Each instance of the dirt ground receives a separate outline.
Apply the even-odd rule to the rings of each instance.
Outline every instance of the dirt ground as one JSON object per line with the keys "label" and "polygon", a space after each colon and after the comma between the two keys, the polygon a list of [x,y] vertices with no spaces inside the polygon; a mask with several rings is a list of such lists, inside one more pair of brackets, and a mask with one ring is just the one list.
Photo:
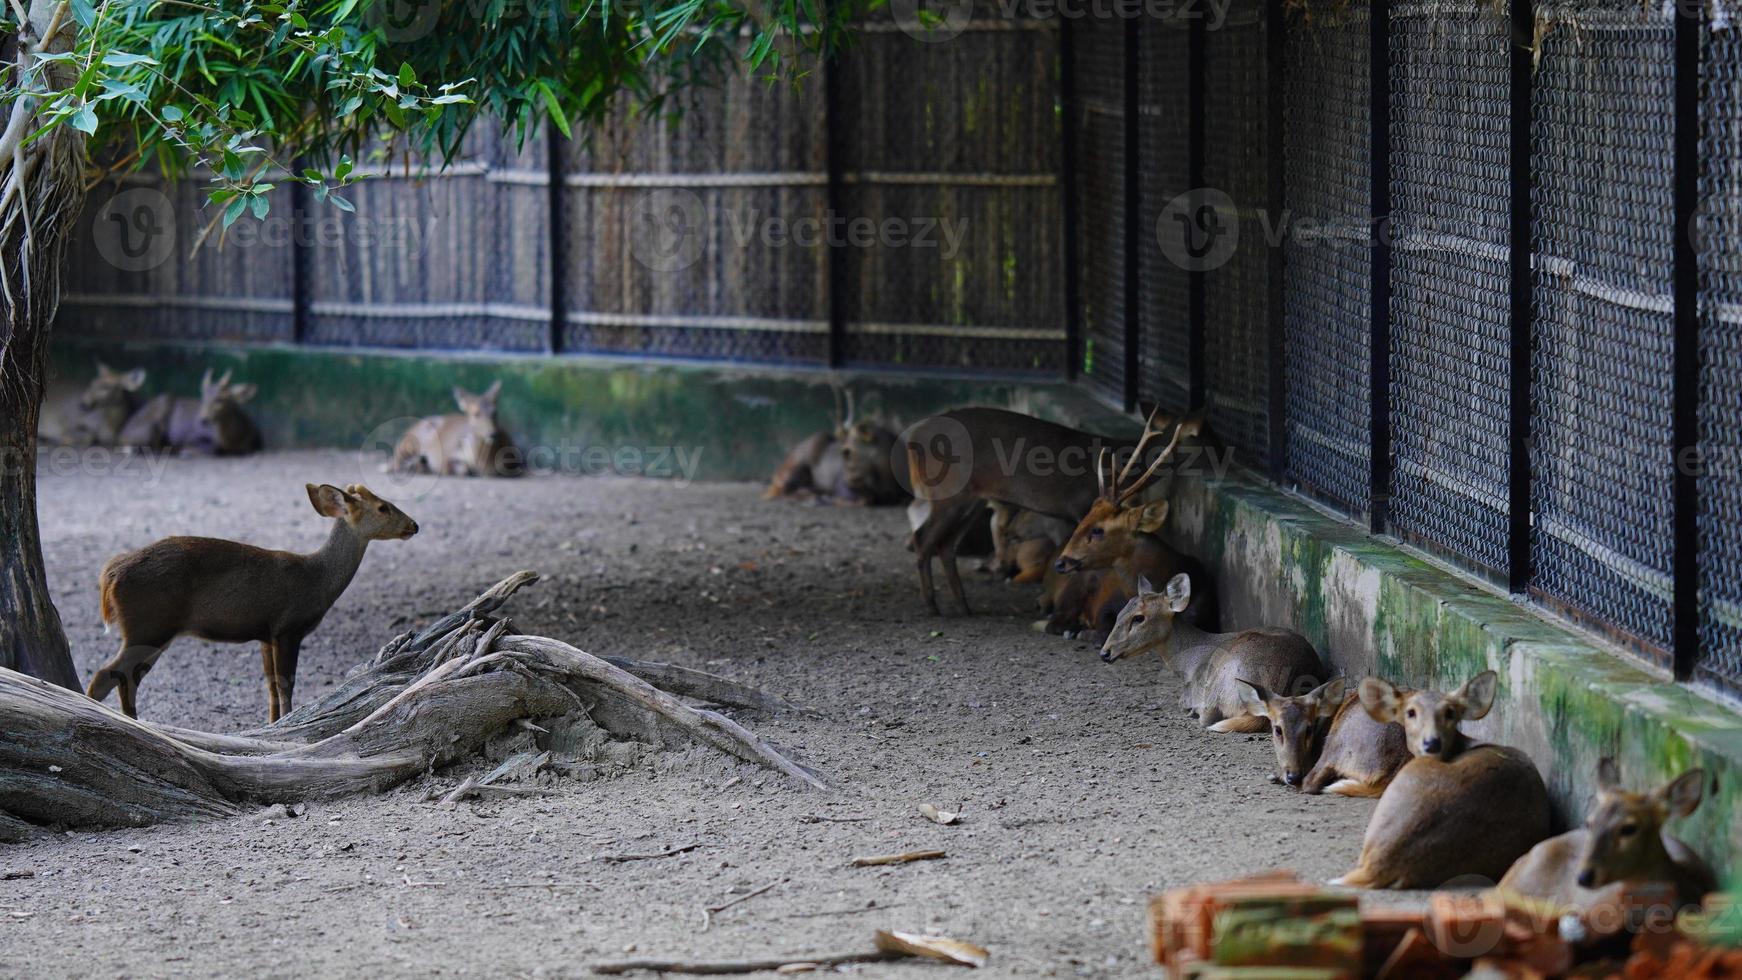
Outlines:
{"label": "dirt ground", "polygon": [[[226,822],[56,836],[0,851],[0,976],[582,976],[593,962],[636,957],[726,959],[867,949],[875,928],[936,932],[989,946],[992,976],[1150,976],[1144,900],[1164,888],[1287,865],[1321,881],[1353,866],[1372,801],[1302,796],[1265,782],[1272,754],[1265,737],[1205,734],[1176,707],[1176,685],[1154,658],[1103,666],[1088,646],[1031,631],[1033,590],[968,575],[978,616],[931,618],[919,603],[902,512],[762,502],[757,486],[543,475],[519,481],[444,480],[397,495],[350,453],[274,453],[244,461],[171,460],[161,472],[43,474],[41,516],[51,582],[83,677],[114,650],[97,617],[96,573],[109,556],[169,534],[210,534],[303,551],[318,546],[326,529],[305,500],[304,482],[368,482],[421,522],[416,539],[372,545],[356,580],[304,647],[298,701],[316,698],[395,633],[451,610],[507,574],[528,567],[544,576],[508,608],[522,631],[561,638],[593,653],[673,661],[757,685],[822,712],[821,718],[735,715],[843,787],[829,796],[796,790],[767,772],[696,750],[658,753],[624,773],[554,783],[561,796],[440,806],[425,799],[465,775],[444,771],[382,797],[316,804],[293,820],[257,812]],[[143,718],[230,732],[264,722],[265,697],[256,650],[179,639],[141,688]],[[849,868],[852,856],[943,848],[948,858],[892,868]],[[948,966],[859,966],[864,977],[942,977]],[[935,826],[915,811],[924,801],[966,813],[960,826]],[[653,852],[699,844],[680,856],[613,864],[595,856]],[[704,931],[703,911],[774,883],[771,889],[719,913]]]}

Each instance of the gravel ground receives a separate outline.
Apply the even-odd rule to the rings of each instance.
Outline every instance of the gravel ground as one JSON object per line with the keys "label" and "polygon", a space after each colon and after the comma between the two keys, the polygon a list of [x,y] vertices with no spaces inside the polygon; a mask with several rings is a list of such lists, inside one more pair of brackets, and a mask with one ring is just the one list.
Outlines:
{"label": "gravel ground", "polygon": [[[532,567],[545,577],[508,607],[523,631],[562,638],[590,651],[698,666],[781,694],[821,712],[821,718],[738,716],[845,789],[829,796],[797,791],[765,772],[696,750],[654,753],[627,771],[555,784],[561,796],[441,807],[425,799],[465,774],[441,772],[382,797],[313,805],[295,820],[256,812],[226,822],[56,836],[1,851],[0,885],[0,977],[159,976],[588,975],[588,963],[627,957],[726,959],[867,949],[875,928],[931,931],[988,945],[993,976],[1148,976],[1144,901],[1160,889],[1287,865],[1320,880],[1352,867],[1372,802],[1299,795],[1266,782],[1271,750],[1262,737],[1206,734],[1176,708],[1176,685],[1154,658],[1103,666],[1088,646],[1031,631],[1033,590],[968,575],[979,616],[936,619],[922,612],[901,512],[761,502],[759,486],[551,476],[515,481],[445,480],[395,493],[351,455],[333,452],[164,461],[160,472],[43,474],[41,514],[51,580],[83,677],[114,651],[97,615],[96,574],[108,556],[170,534],[206,534],[307,551],[326,531],[305,500],[304,482],[369,482],[422,524],[415,540],[373,545],[356,580],[304,646],[298,700],[318,698],[394,633],[447,612],[512,571]],[[266,700],[256,650],[179,639],[141,688],[140,713],[149,720],[222,732],[263,722]],[[947,859],[887,868],[849,868],[851,856],[944,848]],[[877,964],[856,972],[877,977],[938,976],[945,967]],[[699,843],[681,856],[619,864],[591,860],[597,855],[657,851]],[[935,826],[915,812],[922,801],[966,813],[960,826]],[[723,912],[704,931],[702,911],[773,883],[772,888]]]}

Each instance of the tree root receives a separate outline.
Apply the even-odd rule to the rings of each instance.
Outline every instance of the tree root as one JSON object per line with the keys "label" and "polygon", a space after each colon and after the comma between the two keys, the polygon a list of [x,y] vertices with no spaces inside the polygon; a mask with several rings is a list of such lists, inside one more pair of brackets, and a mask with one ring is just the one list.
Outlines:
{"label": "tree root", "polygon": [[[718,703],[791,707],[785,702],[710,674],[667,665],[606,661],[554,639],[519,634],[492,613],[537,576],[521,571],[420,632],[399,635],[326,697],[298,709],[271,726],[241,735],[219,735],[138,722],[76,693],[0,668],[0,802],[0,840],[21,836],[25,825],[111,827],[229,816],[245,803],[291,802],[381,791],[481,752],[488,740],[510,728],[583,710],[614,734],[673,734],[780,772],[805,789],[827,789],[817,776],[731,719],[678,700],[683,693]],[[637,673],[665,682],[667,690]]]}

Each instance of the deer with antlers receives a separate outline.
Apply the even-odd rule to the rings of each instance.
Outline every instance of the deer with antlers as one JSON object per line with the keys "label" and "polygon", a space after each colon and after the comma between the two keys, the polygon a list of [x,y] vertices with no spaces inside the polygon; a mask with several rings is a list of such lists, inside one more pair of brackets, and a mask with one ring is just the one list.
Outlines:
{"label": "deer with antlers", "polygon": [[897,435],[879,423],[857,420],[851,391],[844,392],[835,389],[835,423],[832,429],[817,431],[792,448],[774,474],[763,498],[815,499],[850,505],[881,505],[903,502],[908,498],[892,469],[891,458]]}

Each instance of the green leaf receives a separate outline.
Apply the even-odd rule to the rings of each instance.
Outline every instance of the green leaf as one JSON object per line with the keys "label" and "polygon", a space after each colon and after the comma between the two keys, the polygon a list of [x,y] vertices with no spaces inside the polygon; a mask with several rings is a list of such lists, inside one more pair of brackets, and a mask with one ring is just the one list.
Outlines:
{"label": "green leaf", "polygon": [[415,72],[409,62],[402,62],[398,72],[398,84],[402,87],[408,88],[416,85],[417,81],[417,77]]}
{"label": "green leaf", "polygon": [[248,203],[248,198],[239,196],[230,201],[224,212],[222,224],[225,229],[229,228],[246,210]]}
{"label": "green leaf", "polygon": [[160,114],[162,119],[168,122],[175,122],[180,121],[185,118],[185,112],[181,107],[174,105],[167,105],[162,108]]}
{"label": "green leaf", "polygon": [[250,199],[250,207],[253,214],[256,219],[263,219],[267,217],[270,206],[268,197],[262,193],[258,193]]}
{"label": "green leaf", "polygon": [[98,124],[96,113],[90,105],[86,104],[79,107],[70,117],[70,123],[75,129],[88,135],[94,134]]}
{"label": "green leaf", "polygon": [[158,65],[157,61],[149,56],[119,51],[110,51],[103,56],[102,64],[109,67],[125,67],[142,64],[149,65]]}
{"label": "green leaf", "polygon": [[330,198],[331,203],[339,209],[348,213],[354,213],[356,209],[352,203],[340,195],[331,193]]}
{"label": "green leaf", "polygon": [[537,83],[537,89],[541,94],[552,121],[565,138],[572,138],[570,123],[557,95],[551,87],[542,80]]}

